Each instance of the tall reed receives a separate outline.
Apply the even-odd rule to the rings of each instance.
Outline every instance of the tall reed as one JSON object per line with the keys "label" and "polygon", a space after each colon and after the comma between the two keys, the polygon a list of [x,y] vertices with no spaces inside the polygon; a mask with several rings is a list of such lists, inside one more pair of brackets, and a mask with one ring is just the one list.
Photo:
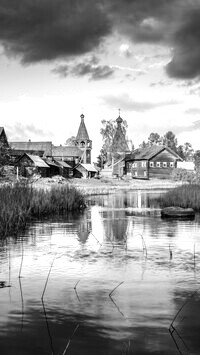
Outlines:
{"label": "tall reed", "polygon": [[188,185],[183,185],[179,187],[177,187],[169,191],[164,195],[159,200],[161,207],[178,206],[184,208],[193,208],[194,210],[199,211],[200,209],[200,185],[194,184],[189,185],[187,184]]}
{"label": "tall reed", "polygon": [[80,210],[85,207],[85,200],[83,194],[75,188],[68,185],[59,187],[54,187],[50,190],[37,190],[25,184],[18,183],[12,186],[9,185],[0,187],[0,239],[1,239],[9,235],[15,235],[26,226],[27,221],[33,217],[38,217],[42,218],[44,216],[66,213],[70,211]]}

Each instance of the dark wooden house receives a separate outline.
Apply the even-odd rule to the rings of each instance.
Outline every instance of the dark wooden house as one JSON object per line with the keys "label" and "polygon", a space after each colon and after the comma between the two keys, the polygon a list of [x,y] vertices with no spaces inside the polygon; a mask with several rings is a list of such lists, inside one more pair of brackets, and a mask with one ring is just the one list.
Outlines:
{"label": "dark wooden house", "polygon": [[170,178],[172,171],[177,165],[177,161],[182,161],[182,158],[178,154],[168,147],[162,145],[158,146],[154,145],[154,146],[146,148],[137,149],[131,154],[126,156],[125,161],[126,174],[130,175],[136,179],[146,179],[155,178],[166,179]]}
{"label": "dark wooden house", "polygon": [[79,178],[83,177],[84,178],[93,178],[98,172],[92,164],[87,164],[79,163],[74,170],[74,176]]}
{"label": "dark wooden house", "polygon": [[24,142],[10,142],[10,146],[12,150],[12,155],[17,157],[21,156],[25,153],[32,155],[37,155],[41,157],[46,157],[44,158],[52,157],[52,143],[51,141],[41,142],[33,142],[29,140],[30,141]]}
{"label": "dark wooden house", "polygon": [[43,177],[47,177],[49,175],[49,171],[47,171],[51,168],[49,166],[43,159],[36,155],[32,155],[25,153],[17,160],[16,165],[17,166],[19,170],[19,174],[25,177],[28,177],[34,174],[34,173],[39,174]]}

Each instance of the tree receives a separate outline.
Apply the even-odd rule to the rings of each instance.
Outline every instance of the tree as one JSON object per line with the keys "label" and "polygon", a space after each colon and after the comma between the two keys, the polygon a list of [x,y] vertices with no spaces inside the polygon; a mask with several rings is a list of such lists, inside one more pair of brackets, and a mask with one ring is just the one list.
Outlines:
{"label": "tree", "polygon": [[160,145],[162,141],[161,136],[157,133],[153,133],[153,132],[149,135],[148,139],[148,143],[146,143],[150,146],[155,145]]}
{"label": "tree", "polygon": [[1,145],[0,148],[0,167],[4,167],[2,166],[9,165],[11,162],[12,164],[12,151],[10,147],[10,146],[5,145]]}
{"label": "tree", "polygon": [[[116,122],[115,120],[102,120],[101,122],[103,126],[100,130],[100,132],[102,136],[103,141],[103,145],[101,151],[100,150],[101,161],[105,162],[110,160],[110,158],[109,153],[110,153],[112,149],[112,145],[116,130],[117,127]],[[123,120],[121,124],[122,131],[126,136],[126,130],[128,126],[126,120]],[[126,138],[127,142],[128,144],[128,138]]]}
{"label": "tree", "polygon": [[163,140],[163,144],[168,147],[175,151],[176,153],[177,149],[177,139],[175,135],[172,131],[169,131],[164,135]]}
{"label": "tree", "polygon": [[66,146],[75,146],[75,141],[76,137],[74,136],[72,136],[68,138],[65,143]]}
{"label": "tree", "polygon": [[184,148],[185,160],[188,161],[192,161],[194,153],[194,149],[192,148],[192,144],[188,142],[187,142],[185,143],[184,144]]}
{"label": "tree", "polygon": [[198,151],[195,151],[193,158],[194,160],[195,168],[196,170],[200,170],[200,150],[196,150]]}

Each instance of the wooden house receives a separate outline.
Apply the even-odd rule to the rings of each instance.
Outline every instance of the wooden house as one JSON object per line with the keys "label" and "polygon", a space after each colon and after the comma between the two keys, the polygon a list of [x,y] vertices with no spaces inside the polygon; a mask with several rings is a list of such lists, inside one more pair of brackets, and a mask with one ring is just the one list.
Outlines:
{"label": "wooden house", "polygon": [[182,158],[178,154],[168,147],[161,145],[157,146],[156,145],[146,148],[137,149],[131,154],[126,156],[125,161],[126,169],[126,173],[136,179],[146,179],[155,178],[166,179],[170,178],[173,169],[177,167],[177,161],[182,161]]}
{"label": "wooden house", "polygon": [[19,174],[25,177],[27,177],[33,175],[34,173],[39,174],[43,177],[45,177],[49,175],[48,169],[49,171],[50,167],[49,166],[43,159],[36,155],[32,155],[25,153],[17,160],[16,165],[17,166],[19,170]]}
{"label": "wooden house", "polygon": [[79,163],[83,154],[83,153],[78,147],[74,146],[64,146],[60,145],[62,146],[53,146],[52,149],[52,156],[54,160],[59,161],[63,161],[65,162],[73,168]]}
{"label": "wooden house", "polygon": [[33,142],[29,140],[30,141],[24,142],[10,142],[10,146],[12,150],[12,155],[17,157],[21,156],[25,153],[32,155],[37,155],[41,157],[46,157],[44,158],[52,157],[52,143],[51,141],[39,142]]}
{"label": "wooden house", "polygon": [[74,176],[77,177],[82,178],[80,177],[87,178],[91,178],[95,176],[98,172],[92,164],[89,164],[79,163],[74,170]]}
{"label": "wooden house", "polygon": [[59,167],[59,174],[66,178],[72,177],[73,175],[73,169],[70,165],[65,162],[61,160],[58,160],[54,159],[54,161]]}

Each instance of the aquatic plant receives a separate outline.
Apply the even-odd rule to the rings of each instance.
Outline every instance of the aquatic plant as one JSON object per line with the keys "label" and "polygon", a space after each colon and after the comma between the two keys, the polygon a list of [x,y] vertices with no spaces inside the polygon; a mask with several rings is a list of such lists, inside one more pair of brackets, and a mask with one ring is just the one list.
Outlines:
{"label": "aquatic plant", "polygon": [[63,214],[65,213],[83,209],[85,206],[85,199],[82,193],[72,186],[67,185],[59,187],[53,187],[49,190],[38,189],[37,190],[27,184],[17,183],[13,185],[5,185],[0,188],[0,199],[1,203],[0,216],[0,237],[1,239],[9,235],[15,235],[26,226],[27,221],[34,217],[42,217],[55,214]]}
{"label": "aquatic plant", "polygon": [[200,209],[200,185],[194,184],[187,184],[175,188],[169,191],[161,197],[160,197],[159,201],[162,208],[163,207],[176,206],[184,208],[192,208],[197,211],[199,211]]}

